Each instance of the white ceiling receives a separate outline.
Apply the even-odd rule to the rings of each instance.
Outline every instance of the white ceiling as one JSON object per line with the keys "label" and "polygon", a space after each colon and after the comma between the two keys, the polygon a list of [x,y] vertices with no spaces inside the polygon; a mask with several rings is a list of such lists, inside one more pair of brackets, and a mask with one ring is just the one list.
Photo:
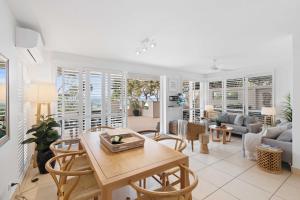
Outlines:
{"label": "white ceiling", "polygon": [[[212,63],[214,56],[224,68],[239,68],[280,66],[285,64],[290,57],[291,51],[291,35],[294,29],[300,4],[300,0],[155,0],[149,1],[139,0],[23,0],[8,0],[11,8],[20,24],[39,30],[43,34],[47,50],[71,53],[101,58],[141,63],[173,68],[195,72],[204,73],[211,72],[207,69]],[[156,40],[158,46],[141,56],[137,56],[135,52],[140,43],[145,37],[150,37]]]}

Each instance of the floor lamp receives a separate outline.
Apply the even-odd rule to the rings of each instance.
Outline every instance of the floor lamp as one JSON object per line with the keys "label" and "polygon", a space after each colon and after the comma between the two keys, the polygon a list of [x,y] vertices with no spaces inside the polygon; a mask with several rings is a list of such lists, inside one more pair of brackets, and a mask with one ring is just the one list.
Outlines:
{"label": "floor lamp", "polygon": [[[37,124],[40,121],[42,113],[44,115],[50,115],[51,113],[51,103],[57,100],[57,94],[55,85],[51,83],[32,83],[34,84],[30,84],[27,88],[26,95],[26,100],[33,103],[36,103],[37,109],[36,116],[36,120]],[[45,105],[47,108],[47,112],[43,112],[42,109]]]}
{"label": "floor lamp", "polygon": [[[37,107],[36,120],[37,125],[40,121],[41,117],[42,114],[49,115],[51,114],[51,106],[50,108],[51,103],[57,99],[57,94],[55,85],[50,83],[34,83],[29,85],[26,87],[25,94],[25,100],[32,103],[35,103]],[[33,157],[33,168],[37,167],[37,165],[36,158],[37,154],[38,153],[34,152]],[[42,108],[43,106],[47,106],[47,114],[44,112],[42,112]]]}

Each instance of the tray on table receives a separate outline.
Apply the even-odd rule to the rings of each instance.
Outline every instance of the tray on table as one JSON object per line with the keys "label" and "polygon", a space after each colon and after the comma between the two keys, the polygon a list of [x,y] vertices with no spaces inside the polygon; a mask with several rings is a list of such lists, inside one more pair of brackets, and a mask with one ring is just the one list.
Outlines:
{"label": "tray on table", "polygon": [[[106,147],[112,152],[119,152],[135,148],[139,147],[143,147],[145,139],[141,136],[136,133],[124,133],[116,135],[116,134],[103,133],[99,135],[101,144],[102,144]],[[118,144],[112,144],[111,139],[112,137],[116,137],[114,136],[121,136],[122,138],[122,143]]]}

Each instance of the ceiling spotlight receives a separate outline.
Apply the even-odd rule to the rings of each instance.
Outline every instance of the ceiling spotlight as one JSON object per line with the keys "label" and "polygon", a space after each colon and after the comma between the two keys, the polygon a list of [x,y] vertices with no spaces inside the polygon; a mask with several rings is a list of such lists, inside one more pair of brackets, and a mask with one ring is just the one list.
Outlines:
{"label": "ceiling spotlight", "polygon": [[152,42],[150,45],[151,48],[154,48],[156,45],[156,43]]}
{"label": "ceiling spotlight", "polygon": [[157,45],[156,42],[152,39],[151,39],[148,37],[147,37],[140,42],[140,46],[137,49],[136,54],[139,55],[143,54],[145,52],[151,48],[157,47],[155,46]]}

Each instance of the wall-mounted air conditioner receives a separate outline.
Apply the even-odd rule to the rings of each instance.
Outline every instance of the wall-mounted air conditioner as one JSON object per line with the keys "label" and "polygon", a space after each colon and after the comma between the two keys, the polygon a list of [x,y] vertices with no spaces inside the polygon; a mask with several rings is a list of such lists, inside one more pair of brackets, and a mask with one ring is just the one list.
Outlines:
{"label": "wall-mounted air conditioner", "polygon": [[31,63],[38,64],[43,62],[44,61],[43,54],[43,46],[44,46],[41,35],[39,32],[33,31],[34,30],[18,27],[16,29],[16,46],[18,49],[19,56],[26,62]]}

